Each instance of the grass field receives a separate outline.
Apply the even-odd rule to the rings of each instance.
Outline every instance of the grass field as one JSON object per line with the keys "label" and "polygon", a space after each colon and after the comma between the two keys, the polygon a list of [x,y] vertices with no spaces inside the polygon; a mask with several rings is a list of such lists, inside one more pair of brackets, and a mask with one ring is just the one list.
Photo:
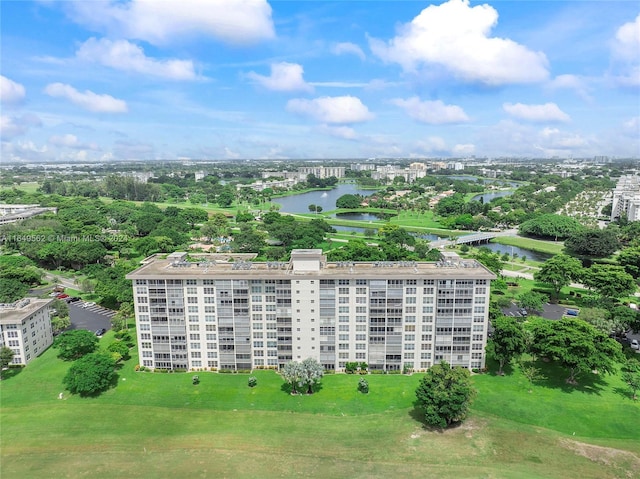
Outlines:
{"label": "grass field", "polygon": [[[119,370],[118,386],[95,398],[57,397],[63,389],[61,380],[70,365],[55,358],[56,350],[49,350],[21,371],[9,371],[9,377],[0,383],[1,477],[30,478],[191,478],[195,477],[232,478],[311,477],[334,478],[406,477],[479,478],[604,478],[631,477],[640,467],[640,436],[637,423],[640,406],[628,398],[618,377],[607,377],[566,389],[562,381],[563,373],[547,366],[550,380],[531,389],[518,371],[504,377],[487,374],[473,377],[479,392],[470,418],[462,426],[444,432],[427,430],[420,421],[420,412],[414,406],[414,391],[421,375],[368,375],[371,393],[363,396],[355,390],[359,375],[328,375],[323,379],[321,390],[312,396],[291,396],[282,391],[282,379],[271,371],[257,371],[258,387],[247,388],[247,375],[199,373],[201,384],[193,387],[190,374],[135,373],[136,355]],[[100,342],[105,347],[112,339],[110,331]]]}

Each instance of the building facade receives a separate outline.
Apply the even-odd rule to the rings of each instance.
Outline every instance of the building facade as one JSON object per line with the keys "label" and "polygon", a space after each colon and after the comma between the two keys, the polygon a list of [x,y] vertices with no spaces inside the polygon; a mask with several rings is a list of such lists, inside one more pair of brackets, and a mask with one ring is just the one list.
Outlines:
{"label": "building facade", "polygon": [[310,174],[314,174],[317,178],[324,179],[332,177],[341,178],[345,176],[346,167],[340,166],[315,166],[311,167],[301,167],[297,169],[301,179],[305,179]]}
{"label": "building facade", "polygon": [[629,221],[636,221],[640,220],[640,176],[636,175],[627,175],[621,177],[618,181],[616,187],[613,191],[613,199],[611,217],[611,221],[621,217],[624,213]]}
{"label": "building facade", "polygon": [[187,262],[186,253],[174,253],[165,258],[155,256],[127,276],[133,284],[140,364],[150,368],[177,369],[219,369],[242,370],[282,367],[288,361],[314,357],[328,370],[343,370],[347,361],[367,362],[370,369],[401,370],[406,367],[421,371],[442,360],[468,368],[483,368],[485,364],[490,282],[496,276],[475,260],[463,260],[453,253],[444,253],[440,262],[327,262],[320,250],[292,250],[290,262],[252,262],[244,260],[231,261],[228,255],[202,255]]}
{"label": "building facade", "polygon": [[52,299],[32,299],[28,298],[11,303],[0,304],[0,347],[6,346],[14,350],[14,356],[11,364],[20,364],[25,365],[46,350],[53,342],[53,332],[50,317],[50,306],[53,301]]}

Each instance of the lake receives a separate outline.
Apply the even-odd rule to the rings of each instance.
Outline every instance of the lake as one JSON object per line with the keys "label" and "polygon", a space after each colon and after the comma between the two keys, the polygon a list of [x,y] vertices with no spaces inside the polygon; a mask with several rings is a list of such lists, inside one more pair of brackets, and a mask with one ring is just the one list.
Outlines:
{"label": "lake", "polygon": [[332,215],[334,218],[338,219],[354,221],[379,221],[383,219],[382,217],[375,214],[367,213],[357,213],[340,213]]}
{"label": "lake", "polygon": [[272,201],[281,205],[280,212],[289,213],[309,213],[308,205],[313,204],[322,207],[323,211],[327,211],[336,209],[336,200],[346,194],[359,194],[363,196],[369,196],[375,193],[377,190],[370,190],[360,189],[355,183],[342,183],[332,190],[309,192],[287,197],[275,198]]}
{"label": "lake", "polygon": [[492,242],[480,245],[480,247],[486,247],[495,252],[502,254],[507,254],[510,256],[517,254],[516,260],[525,256],[530,260],[543,262],[552,257],[553,255],[546,253],[542,253],[514,246],[510,246]]}
{"label": "lake", "polygon": [[479,194],[471,198],[472,201],[480,201],[480,198],[482,198],[483,203],[487,203],[494,199],[511,195],[515,192],[511,191],[497,191],[489,193]]}

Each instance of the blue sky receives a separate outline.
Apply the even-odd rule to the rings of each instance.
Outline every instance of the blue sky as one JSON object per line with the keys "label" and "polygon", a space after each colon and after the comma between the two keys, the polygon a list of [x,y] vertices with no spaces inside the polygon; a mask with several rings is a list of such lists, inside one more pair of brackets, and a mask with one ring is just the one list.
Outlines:
{"label": "blue sky", "polygon": [[283,1],[245,0],[1,1],[0,102],[1,106],[2,161],[90,161],[191,158],[196,159],[268,159],[321,158],[517,156],[528,157],[640,157],[640,8],[635,1],[404,1]]}

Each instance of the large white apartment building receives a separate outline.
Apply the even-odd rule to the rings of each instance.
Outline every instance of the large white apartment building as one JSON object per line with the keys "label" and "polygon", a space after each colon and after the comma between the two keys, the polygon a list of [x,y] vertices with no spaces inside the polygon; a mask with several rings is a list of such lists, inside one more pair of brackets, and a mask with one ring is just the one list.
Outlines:
{"label": "large white apartment building", "polygon": [[301,179],[305,178],[310,174],[314,174],[317,178],[324,179],[332,177],[343,178],[345,174],[346,167],[340,166],[314,166],[310,167],[302,167],[298,168],[298,172],[301,176]]}
{"label": "large white apartment building", "polygon": [[342,370],[348,361],[365,361],[371,369],[400,370],[405,366],[421,371],[442,360],[468,368],[482,368],[485,364],[490,284],[495,275],[475,260],[462,260],[454,253],[444,253],[440,262],[328,262],[320,249],[292,250],[290,262],[253,262],[242,260],[231,261],[228,255],[202,255],[187,261],[186,253],[174,253],[164,258],[155,255],[126,277],[133,282],[140,364],[150,368],[183,369],[232,369],[277,368],[292,360],[315,358],[328,370]]}
{"label": "large white apartment building", "polygon": [[27,298],[11,303],[0,304],[0,347],[7,346],[15,352],[12,363],[25,365],[46,350],[53,343],[53,335],[50,317],[50,305],[53,299],[33,299]]}
{"label": "large white apartment building", "polygon": [[616,187],[613,191],[613,200],[611,216],[611,222],[618,218],[624,213],[629,221],[636,221],[640,220],[640,176],[636,175],[627,175],[621,177],[618,181]]}

